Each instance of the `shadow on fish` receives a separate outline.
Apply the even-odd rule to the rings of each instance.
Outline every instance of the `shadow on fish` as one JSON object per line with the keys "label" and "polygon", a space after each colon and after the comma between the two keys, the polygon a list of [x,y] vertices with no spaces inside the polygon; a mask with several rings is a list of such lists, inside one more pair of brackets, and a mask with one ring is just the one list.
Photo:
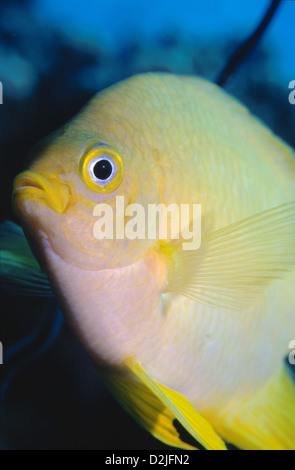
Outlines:
{"label": "shadow on fish", "polygon": [[[149,73],[129,78],[99,93],[70,121],[34,149],[29,167],[14,180],[13,204],[38,266],[19,227],[7,223],[2,230],[5,240],[3,277],[6,283],[28,294],[49,295],[48,279],[60,308],[94,362],[101,377],[122,406],[148,431],[166,444],[184,449],[196,449],[193,438],[205,449],[226,450],[226,441],[242,449],[295,449],[295,387],[284,362],[295,327],[294,305],[295,259],[295,163],[293,150],[276,136],[235,100],[217,86],[203,79],[162,73]],[[196,250],[183,250],[183,240],[168,231],[166,237],[137,237],[134,223],[134,237],[95,237],[93,233],[95,207],[108,206],[111,210],[104,213],[104,224],[117,224],[123,235],[132,213],[116,219],[116,198],[121,196],[133,210],[141,206],[147,215],[149,205],[177,206],[199,204],[202,208],[202,245]],[[193,439],[183,438],[184,432]]]}

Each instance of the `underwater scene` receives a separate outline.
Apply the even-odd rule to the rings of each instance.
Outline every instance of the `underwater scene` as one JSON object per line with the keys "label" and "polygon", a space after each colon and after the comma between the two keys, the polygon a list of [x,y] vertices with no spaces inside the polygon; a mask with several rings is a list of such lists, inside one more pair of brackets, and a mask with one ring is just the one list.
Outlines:
{"label": "underwater scene", "polygon": [[1,159],[0,292],[0,450],[103,450],[107,451],[248,450],[295,450],[295,1],[291,0],[39,0],[0,0],[0,153]]}

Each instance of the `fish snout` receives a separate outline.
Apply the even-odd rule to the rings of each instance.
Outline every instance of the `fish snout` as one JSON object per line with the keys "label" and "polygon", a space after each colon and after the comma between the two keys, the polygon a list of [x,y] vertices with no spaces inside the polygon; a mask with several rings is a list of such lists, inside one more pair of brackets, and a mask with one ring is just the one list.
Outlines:
{"label": "fish snout", "polygon": [[69,203],[70,197],[70,189],[67,185],[54,178],[32,171],[24,171],[15,178],[13,188],[13,200],[15,203],[18,198],[34,200],[43,200],[51,209],[60,214],[64,213]]}

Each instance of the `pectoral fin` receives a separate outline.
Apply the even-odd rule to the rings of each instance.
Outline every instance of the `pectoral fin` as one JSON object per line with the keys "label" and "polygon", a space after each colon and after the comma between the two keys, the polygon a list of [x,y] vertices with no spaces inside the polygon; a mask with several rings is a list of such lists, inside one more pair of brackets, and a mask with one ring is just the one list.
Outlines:
{"label": "pectoral fin", "polygon": [[202,237],[201,246],[198,250],[191,251],[168,245],[159,247],[167,259],[168,277],[166,291],[183,295],[191,299],[212,307],[221,307],[239,310],[247,308],[274,280],[282,279],[290,272],[295,269],[295,202],[291,202],[248,218]]}
{"label": "pectoral fin", "polygon": [[21,228],[13,222],[8,221],[1,223],[0,230],[1,254],[0,285],[9,292],[24,295],[51,297],[53,294],[46,275],[41,270],[37,261],[32,253],[27,241]]}
{"label": "pectoral fin", "polygon": [[173,423],[177,419],[188,433],[201,444],[204,448],[212,450],[227,450],[223,441],[214,430],[212,426],[195,410],[190,402],[185,397],[153,380],[135,359],[131,358],[126,361],[126,365],[141,382],[130,382],[130,396],[134,406],[136,402],[136,411],[140,416],[140,421],[154,436],[171,445],[188,449],[193,449],[193,447],[181,441],[178,433]]}

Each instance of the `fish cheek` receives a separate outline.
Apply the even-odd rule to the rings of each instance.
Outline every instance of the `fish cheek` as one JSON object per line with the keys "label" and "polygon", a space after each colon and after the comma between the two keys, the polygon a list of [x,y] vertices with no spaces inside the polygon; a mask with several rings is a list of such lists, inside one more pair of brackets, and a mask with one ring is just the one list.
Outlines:
{"label": "fish cheek", "polygon": [[136,248],[133,243],[125,239],[117,239],[115,232],[112,238],[106,238],[98,239],[95,233],[95,224],[96,220],[91,214],[83,212],[79,213],[75,211],[64,219],[59,227],[61,232],[52,234],[53,239],[54,251],[65,261],[77,267],[84,269],[96,270],[112,268],[118,268],[132,264],[142,256],[144,247]]}

